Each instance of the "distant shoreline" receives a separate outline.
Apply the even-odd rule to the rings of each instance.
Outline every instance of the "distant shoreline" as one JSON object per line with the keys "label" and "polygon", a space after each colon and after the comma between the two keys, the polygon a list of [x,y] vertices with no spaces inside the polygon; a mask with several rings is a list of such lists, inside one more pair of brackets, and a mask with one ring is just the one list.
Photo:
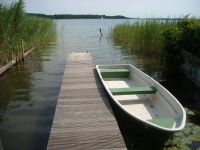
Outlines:
{"label": "distant shoreline", "polygon": [[85,15],[79,14],[81,15],[64,14],[47,15],[46,14],[30,13],[26,13],[27,15],[32,16],[42,17],[54,19],[131,19],[129,18],[124,16],[118,15],[114,16],[98,15]]}
{"label": "distant shoreline", "polygon": [[30,16],[34,16],[46,18],[55,19],[133,19],[148,20],[156,19],[157,20],[179,20],[182,18],[161,18],[163,17],[157,18],[147,18],[133,17],[133,18],[120,15],[113,16],[99,15],[91,15],[89,14],[85,15],[81,14],[76,15],[70,14],[61,14],[49,15],[37,13],[25,13]]}

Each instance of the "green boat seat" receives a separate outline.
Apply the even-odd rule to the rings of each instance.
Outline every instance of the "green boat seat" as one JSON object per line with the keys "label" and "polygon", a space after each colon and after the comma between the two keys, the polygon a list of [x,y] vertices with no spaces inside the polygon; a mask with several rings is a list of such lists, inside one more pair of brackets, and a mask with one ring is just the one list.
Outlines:
{"label": "green boat seat", "polygon": [[130,73],[129,69],[101,69],[100,72],[101,72],[101,76],[104,78],[128,78]]}
{"label": "green boat seat", "polygon": [[163,118],[155,118],[148,120],[147,121],[162,127],[168,128],[172,128],[172,127],[174,123],[174,118],[168,117],[164,118],[166,117],[161,117]]}
{"label": "green boat seat", "polygon": [[111,88],[109,89],[112,94],[115,95],[123,95],[138,94],[152,94],[156,93],[156,88],[154,87],[131,87],[129,88]]}

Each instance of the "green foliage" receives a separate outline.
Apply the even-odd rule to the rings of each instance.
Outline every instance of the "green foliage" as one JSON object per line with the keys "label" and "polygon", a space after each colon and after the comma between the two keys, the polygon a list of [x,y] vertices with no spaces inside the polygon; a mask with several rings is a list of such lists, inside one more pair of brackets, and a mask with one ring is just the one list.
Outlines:
{"label": "green foliage", "polygon": [[167,21],[152,20],[148,20],[148,21],[139,21],[133,24],[126,23],[117,25],[112,29],[112,39],[113,37],[115,43],[118,44],[122,45],[126,48],[130,50],[134,53],[139,54],[150,56],[161,56],[163,52],[162,50],[163,46],[163,33],[168,26],[173,26],[174,24],[173,22]]}
{"label": "green foliage", "polygon": [[112,29],[111,34],[115,44],[124,46],[127,49],[133,53],[149,56],[160,57],[164,55],[165,61],[168,65],[172,65],[176,68],[182,63],[182,59],[180,53],[181,50],[184,49],[190,52],[194,55],[200,58],[200,20],[195,18],[187,19],[189,18],[184,18],[177,21],[163,20],[164,21],[156,20],[139,21],[132,24],[126,23],[117,25]]}
{"label": "green foliage", "polygon": [[165,61],[168,65],[173,65],[173,67],[177,67],[181,62],[182,58],[181,60],[181,54],[180,56],[179,51],[180,47],[178,45],[179,41],[180,37],[179,39],[180,34],[176,26],[172,27],[170,27],[165,30],[163,34],[164,38],[164,43],[163,47],[164,51]]}
{"label": "green foliage", "polygon": [[171,65],[172,63],[176,68],[180,63],[181,65],[182,60],[181,58],[180,51],[183,49],[189,52],[198,57],[200,57],[200,21],[199,19],[191,18],[193,19],[183,18],[177,22],[177,26],[170,28],[170,27],[166,29],[163,35],[164,35],[164,43],[165,57],[167,64]]}
{"label": "green foliage", "polygon": [[181,48],[186,50],[196,56],[200,58],[200,26],[200,20],[194,18],[190,19],[185,18],[178,22],[178,29],[180,30],[181,34],[180,40],[179,44]]}
{"label": "green foliage", "polygon": [[26,15],[24,9],[24,3],[22,0],[18,0],[20,1],[13,3],[9,6],[7,6],[0,4],[0,64],[3,64],[12,59],[13,59],[14,56],[16,58],[23,54],[22,53],[23,49],[27,50],[33,46],[38,47],[44,46],[53,36],[55,33],[54,24],[52,20],[48,19],[44,19],[36,17],[31,17]]}

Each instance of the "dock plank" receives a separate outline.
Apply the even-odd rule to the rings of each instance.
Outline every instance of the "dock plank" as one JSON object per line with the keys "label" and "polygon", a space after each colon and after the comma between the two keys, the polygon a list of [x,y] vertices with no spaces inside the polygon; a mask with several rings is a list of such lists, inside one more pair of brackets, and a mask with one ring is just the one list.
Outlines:
{"label": "dock plank", "polygon": [[49,139],[47,149],[50,150],[85,150],[123,150],[127,149],[112,110],[107,98],[107,96],[98,78],[93,61],[89,53],[71,53],[68,58],[66,68],[64,73],[61,87],[59,97],[57,104],[54,118]]}

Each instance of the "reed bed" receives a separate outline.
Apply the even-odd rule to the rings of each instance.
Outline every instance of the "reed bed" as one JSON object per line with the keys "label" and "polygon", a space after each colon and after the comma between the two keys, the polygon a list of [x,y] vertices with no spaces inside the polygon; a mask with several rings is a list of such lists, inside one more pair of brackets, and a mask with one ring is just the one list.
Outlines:
{"label": "reed bed", "polygon": [[164,37],[163,34],[167,28],[171,27],[172,26],[176,26],[176,22],[167,20],[166,21],[154,20],[147,20],[145,21],[136,21],[138,22],[132,24],[128,23],[119,24],[114,27],[111,31],[111,36],[114,41],[115,44],[121,45],[125,47],[127,49],[136,54],[140,54],[148,56],[162,56],[163,52]]}
{"label": "reed bed", "polygon": [[34,47],[38,48],[42,47],[54,37],[55,33],[55,26],[53,20],[43,18],[27,16],[24,10],[24,2],[21,0],[17,1],[19,2],[15,2],[8,6],[7,6],[0,4],[0,65],[3,65],[9,61],[13,59],[19,60],[23,55],[23,53],[32,47]]}

